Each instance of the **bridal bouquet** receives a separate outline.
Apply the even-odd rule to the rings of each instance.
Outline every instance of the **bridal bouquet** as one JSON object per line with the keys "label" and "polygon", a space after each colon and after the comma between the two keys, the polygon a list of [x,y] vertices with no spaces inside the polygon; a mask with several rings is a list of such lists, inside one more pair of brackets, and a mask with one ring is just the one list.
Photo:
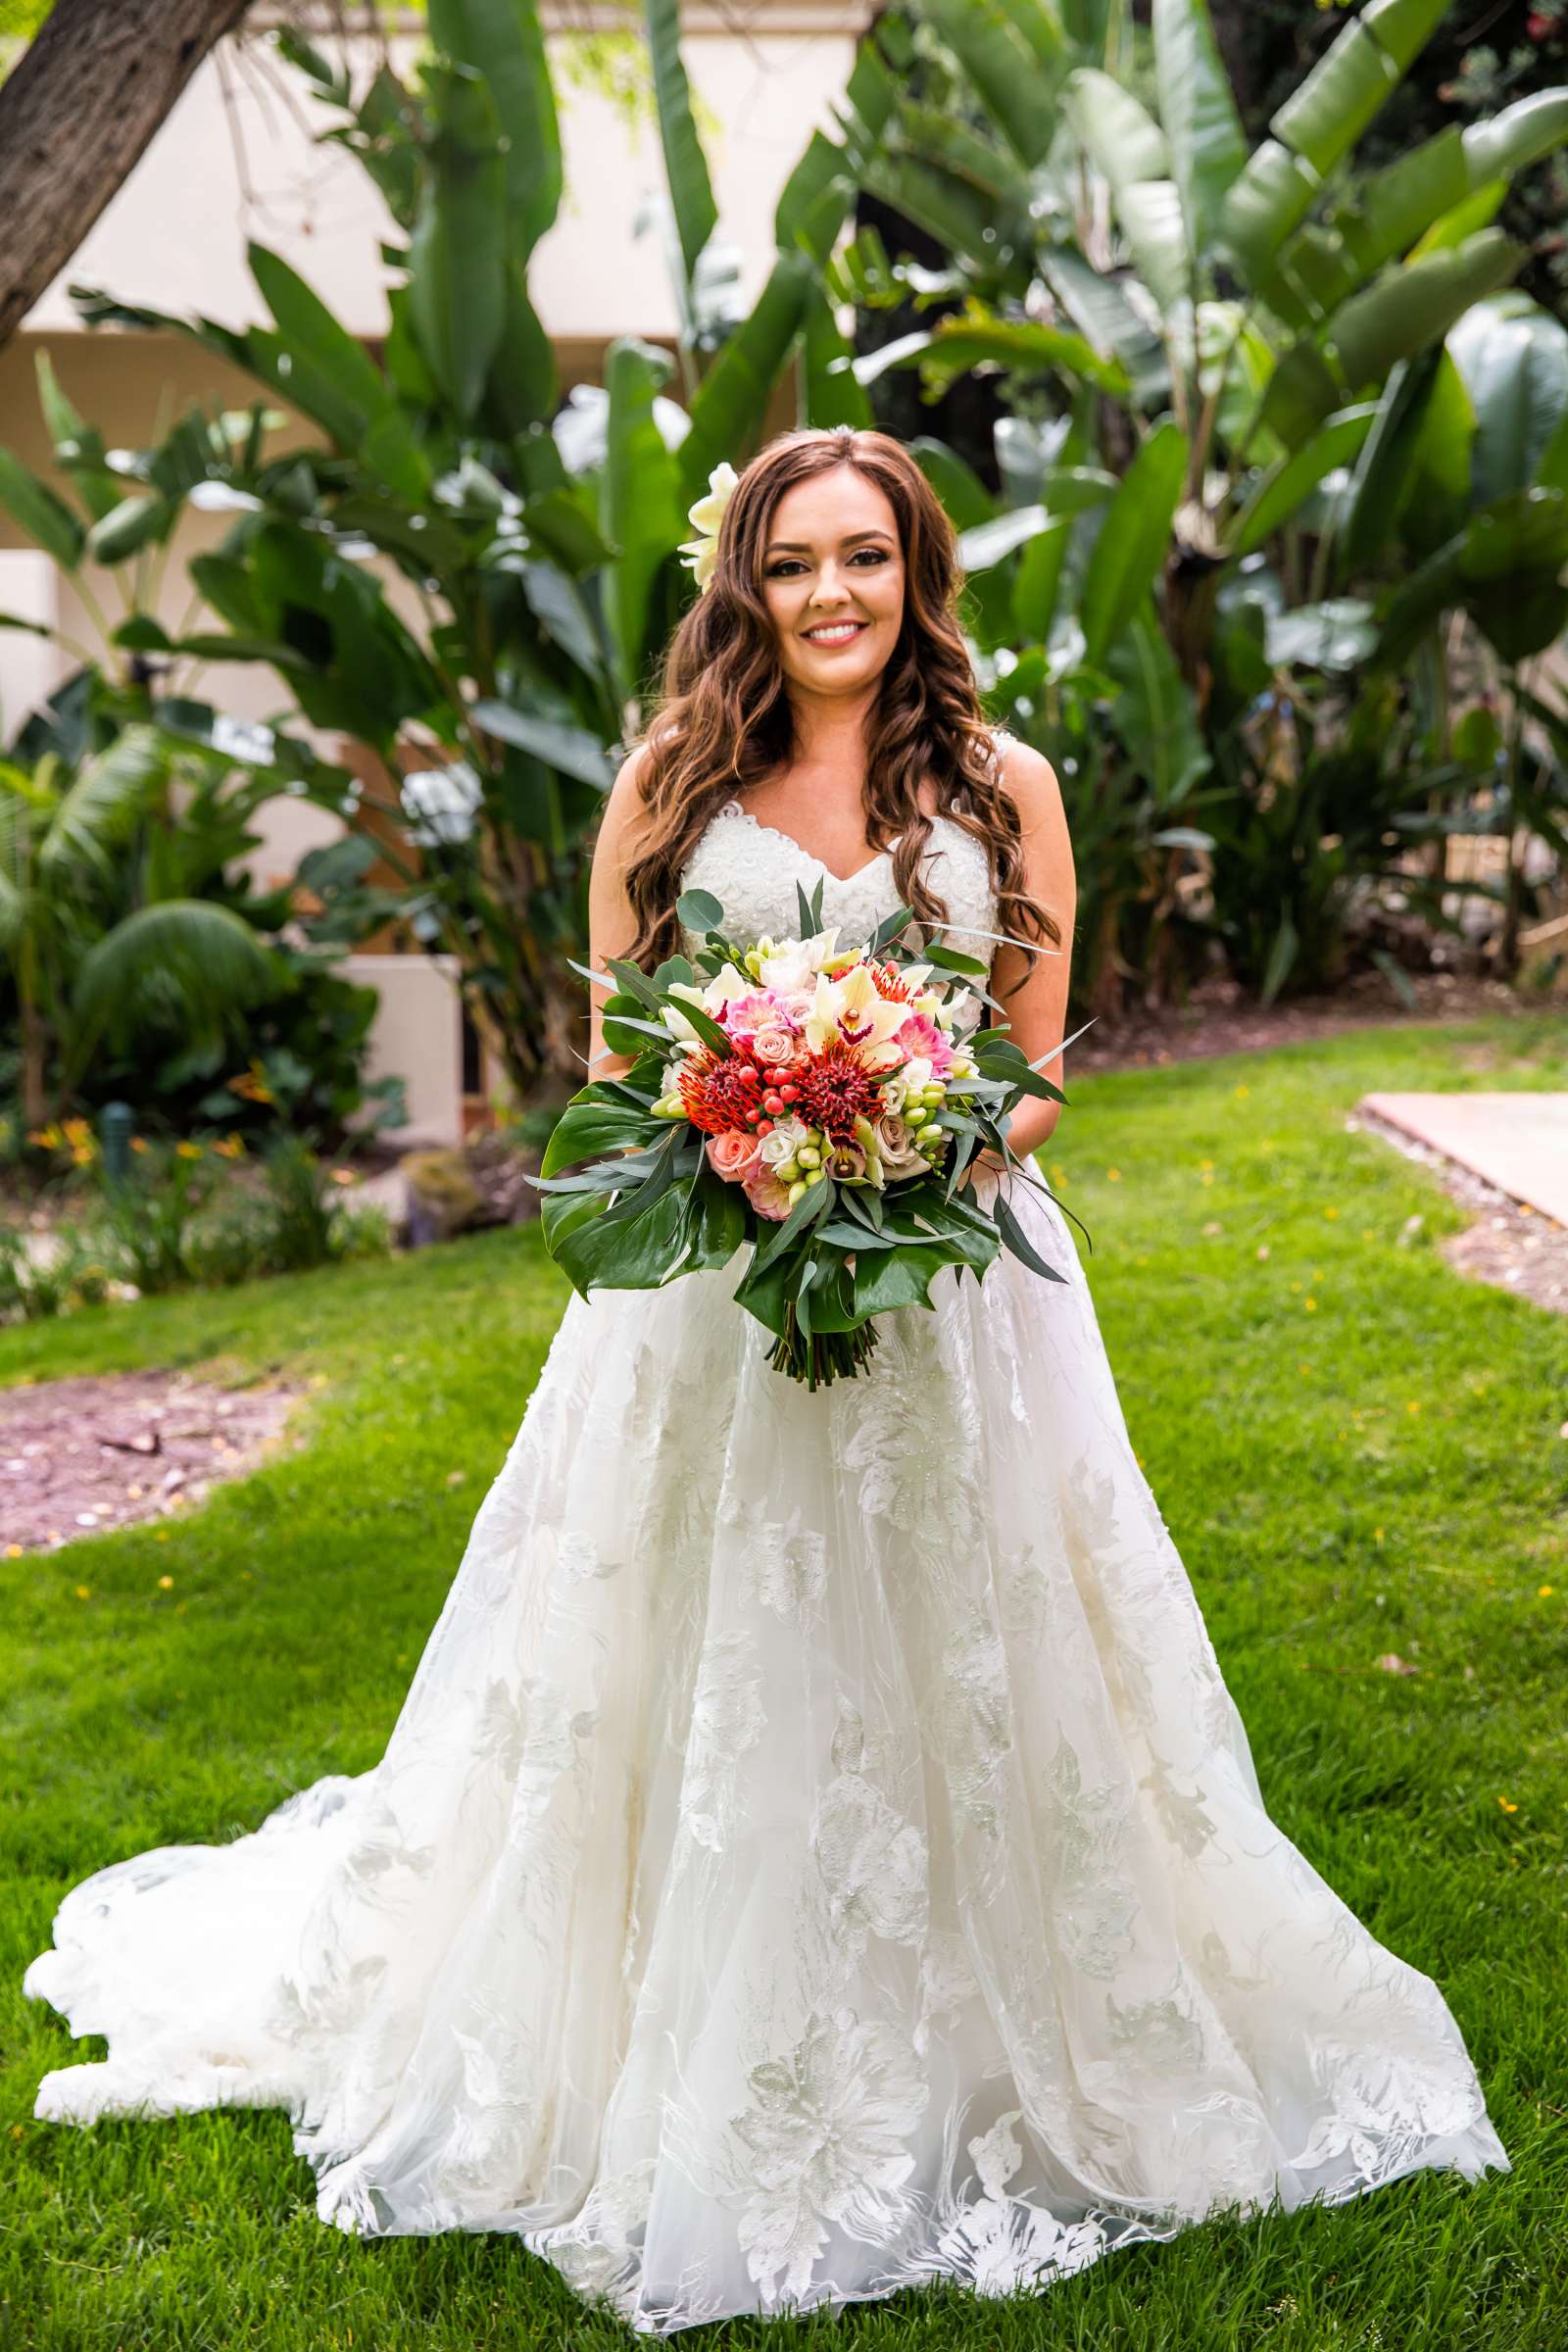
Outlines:
{"label": "bridal bouquet", "polygon": [[679,1273],[725,1267],[748,1243],[752,1251],[734,1298],[776,1336],[769,1362],[812,1388],[858,1371],[875,1348],[877,1315],[909,1304],[930,1305],[929,1284],[943,1266],[969,1267],[978,1280],[1004,1246],[1045,1279],[1063,1279],[1041,1258],[1001,1194],[985,1204],[961,1183],[975,1153],[987,1148],[1044,1192],[1050,1189],[1005,1144],[1004,1125],[1023,1095],[1065,1100],[1000,1026],[978,1026],[987,966],[947,947],[927,946],[918,957],[901,943],[913,912],[900,907],[865,941],[840,945],[837,928],[821,928],[821,884],[810,898],[799,891],[801,936],[737,945],[722,934],[723,906],[708,892],[687,892],[676,908],[683,927],[704,940],[693,956],[667,958],[651,976],[624,959],[583,976],[616,984],[602,1012],[607,1050],[636,1057],[625,1076],[592,1082],[574,1095],[551,1135],[540,1177],[546,1244],[577,1290],[657,1288]]}

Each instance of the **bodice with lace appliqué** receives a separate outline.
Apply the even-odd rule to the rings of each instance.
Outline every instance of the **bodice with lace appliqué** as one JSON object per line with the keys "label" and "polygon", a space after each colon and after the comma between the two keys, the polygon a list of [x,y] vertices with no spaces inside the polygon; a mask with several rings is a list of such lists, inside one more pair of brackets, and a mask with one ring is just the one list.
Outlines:
{"label": "bodice with lace appliqu\u00e9", "polygon": [[[869,935],[902,902],[893,875],[893,851],[879,851],[847,877],[834,873],[790,835],[758,819],[736,798],[722,805],[699,840],[682,873],[682,889],[709,891],[723,907],[722,931],[733,940],[793,936],[799,929],[797,884],[809,895],[821,878],[823,923],[838,926],[841,945],[849,946]],[[986,846],[950,817],[940,814],[931,819],[931,837],[921,864],[926,884],[947,909],[946,946],[989,963],[996,943],[997,911]],[[1009,736],[997,728],[991,734],[999,764]],[[924,939],[917,924],[909,934],[912,945]],[[695,935],[685,935],[688,950],[699,944]]]}

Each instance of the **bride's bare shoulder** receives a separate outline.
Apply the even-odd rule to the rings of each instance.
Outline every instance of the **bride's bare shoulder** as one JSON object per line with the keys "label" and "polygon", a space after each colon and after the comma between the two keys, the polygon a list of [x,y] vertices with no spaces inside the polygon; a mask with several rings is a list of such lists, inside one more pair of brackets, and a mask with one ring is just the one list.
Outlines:
{"label": "bride's bare shoulder", "polygon": [[600,820],[596,848],[602,853],[614,854],[629,845],[645,827],[648,813],[645,790],[653,756],[646,741],[635,745],[621,762],[608,794]]}
{"label": "bride's bare shoulder", "polygon": [[1050,760],[1032,746],[1002,729],[996,731],[999,772],[1003,788],[1017,809],[1025,832],[1062,820],[1063,812],[1059,781]]}

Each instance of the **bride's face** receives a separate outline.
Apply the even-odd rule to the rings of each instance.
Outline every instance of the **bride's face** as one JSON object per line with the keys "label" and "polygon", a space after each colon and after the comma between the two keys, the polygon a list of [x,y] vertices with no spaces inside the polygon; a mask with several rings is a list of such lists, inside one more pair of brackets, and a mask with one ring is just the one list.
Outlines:
{"label": "bride's face", "polygon": [[905,566],[894,509],[882,489],[854,467],[840,465],[789,489],[775,507],[762,556],[762,589],[777,638],[781,665],[789,679],[818,695],[863,689],[886,666],[897,641],[905,606]]}

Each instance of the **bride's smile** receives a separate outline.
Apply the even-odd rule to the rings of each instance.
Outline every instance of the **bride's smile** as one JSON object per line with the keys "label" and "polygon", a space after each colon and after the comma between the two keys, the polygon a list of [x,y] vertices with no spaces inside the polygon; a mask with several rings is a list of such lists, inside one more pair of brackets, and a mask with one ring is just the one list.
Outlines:
{"label": "bride's smile", "polygon": [[862,695],[887,664],[904,619],[906,582],[895,512],[885,493],[852,467],[844,466],[795,485],[779,498],[762,557],[762,590],[777,638],[780,664],[792,689],[806,697]]}

